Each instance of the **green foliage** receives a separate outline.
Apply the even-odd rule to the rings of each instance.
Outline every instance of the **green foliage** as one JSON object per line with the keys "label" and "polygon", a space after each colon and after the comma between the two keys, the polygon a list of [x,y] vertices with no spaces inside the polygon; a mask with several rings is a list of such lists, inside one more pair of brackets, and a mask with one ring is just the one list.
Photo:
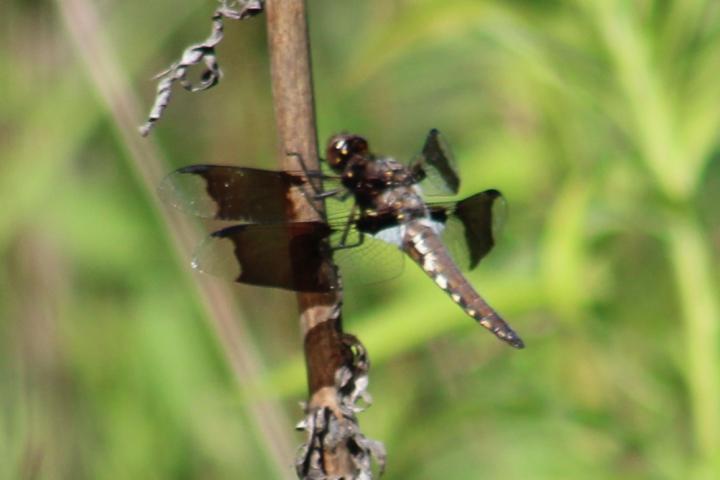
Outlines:
{"label": "green foliage", "polygon": [[[523,336],[528,348],[514,352],[478,328],[410,263],[401,278],[379,286],[347,286],[345,327],[363,340],[373,361],[370,386],[376,404],[359,418],[367,435],[385,441],[389,454],[387,478],[609,479],[628,478],[717,478],[720,471],[720,311],[718,291],[720,175],[717,134],[720,124],[720,10],[712,0],[388,1],[310,1],[320,141],[341,129],[366,134],[375,150],[410,159],[430,127],[440,128],[453,143],[463,177],[462,195],[494,186],[509,200],[510,215],[497,248],[470,279]],[[289,478],[291,459],[280,465],[262,441],[253,404],[280,397],[289,418],[299,418],[305,382],[292,295],[241,287],[234,290],[251,327],[242,343],[260,351],[269,372],[262,378],[235,378],[217,334],[201,306],[185,260],[171,253],[172,236],[153,209],[154,195],[139,179],[122,126],[108,108],[84,49],[99,39],[73,40],[65,10],[68,3],[99,10],[103,37],[121,76],[139,91],[147,108],[155,85],[146,79],[169,64],[187,45],[205,38],[214,2],[158,2],[4,2],[0,56],[0,206],[0,478]],[[177,92],[153,135],[174,166],[208,161],[272,168],[275,144],[263,18],[226,25],[226,38],[218,53],[226,76],[218,87],[200,96]]]}

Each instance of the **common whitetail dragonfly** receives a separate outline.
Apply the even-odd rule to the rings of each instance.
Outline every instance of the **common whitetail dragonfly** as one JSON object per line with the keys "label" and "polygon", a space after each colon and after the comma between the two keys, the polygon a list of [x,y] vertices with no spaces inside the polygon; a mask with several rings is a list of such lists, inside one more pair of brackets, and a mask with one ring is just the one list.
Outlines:
{"label": "common whitetail dragonfly", "polygon": [[[168,203],[196,216],[239,223],[216,231],[200,246],[193,260],[193,268],[225,277],[241,283],[300,291],[321,292],[335,288],[334,273],[325,267],[321,249],[329,244],[335,254],[354,252],[357,258],[383,244],[400,257],[397,247],[404,252],[471,317],[511,346],[523,349],[523,341],[476,291],[462,273],[461,268],[473,270],[493,246],[498,214],[505,202],[499,191],[490,189],[455,202],[425,202],[423,190],[429,195],[451,196],[457,194],[460,182],[449,147],[440,133],[434,129],[429,132],[421,153],[407,165],[390,157],[373,155],[364,137],[351,134],[337,134],[328,141],[325,160],[333,173],[275,171],[222,165],[193,165],[175,170],[161,183],[160,192]],[[352,208],[325,221],[286,221],[290,196],[299,192],[314,199],[335,197],[341,200],[353,197]],[[322,179],[324,190],[312,185],[313,177]],[[391,263],[386,256],[377,263],[379,270]]]}

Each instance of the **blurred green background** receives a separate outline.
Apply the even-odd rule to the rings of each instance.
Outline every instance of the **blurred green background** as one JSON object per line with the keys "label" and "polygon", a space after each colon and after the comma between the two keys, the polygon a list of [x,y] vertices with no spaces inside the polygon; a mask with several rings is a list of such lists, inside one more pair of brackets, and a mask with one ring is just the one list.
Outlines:
{"label": "blurred green background", "polygon": [[[376,403],[359,417],[365,433],[388,446],[387,479],[720,479],[720,366],[718,265],[720,254],[720,3],[713,0],[365,0],[361,2],[309,0],[320,139],[342,130],[366,134],[375,150],[406,159],[418,150],[429,127],[439,127],[453,144],[463,177],[462,195],[493,187],[505,192],[511,213],[495,252],[470,276],[473,283],[525,338],[526,350],[511,350],[468,319],[420,271],[407,263],[404,276],[382,285],[347,287],[345,328],[361,337],[373,360],[370,389]],[[226,38],[217,52],[226,77],[216,89],[194,96],[179,90],[151,139],[140,139],[135,130],[148,110],[156,87],[151,77],[208,34],[214,1],[3,0],[0,11],[0,479],[221,479],[290,478],[293,449],[303,438],[292,429],[306,391],[294,296],[284,292],[229,285],[190,271],[189,256],[173,253],[178,232],[166,225],[152,184],[172,168],[193,163],[225,163],[273,168],[276,157],[264,19],[226,23]],[[224,324],[208,313],[207,304],[233,307]]]}

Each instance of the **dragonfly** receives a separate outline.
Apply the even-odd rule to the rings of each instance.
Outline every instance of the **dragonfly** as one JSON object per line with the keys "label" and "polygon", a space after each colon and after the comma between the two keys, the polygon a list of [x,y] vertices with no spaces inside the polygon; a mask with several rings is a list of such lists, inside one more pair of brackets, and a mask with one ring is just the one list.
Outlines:
{"label": "dragonfly", "polygon": [[[501,192],[492,188],[457,201],[426,201],[430,197],[452,197],[458,195],[460,180],[454,156],[444,136],[436,129],[431,129],[420,152],[407,163],[371,152],[368,141],[360,135],[348,133],[335,134],[328,140],[324,160],[331,173],[308,171],[277,171],[237,166],[202,164],[183,167],[169,174],[160,184],[159,192],[167,203],[189,214],[234,223],[211,233],[198,248],[192,260],[193,268],[241,283],[304,292],[326,292],[338,287],[334,268],[325,261],[329,248],[335,258],[343,257],[339,270],[345,275],[345,264],[369,263],[377,268],[377,277],[401,268],[403,257],[411,259],[468,315],[503,341],[516,348],[524,348],[522,339],[473,287],[463,272],[475,269],[493,247],[506,204]],[[323,199],[336,200],[346,208],[321,220],[305,221],[287,220],[294,195],[304,195],[313,200]],[[320,189],[312,182],[315,178],[323,181]]]}

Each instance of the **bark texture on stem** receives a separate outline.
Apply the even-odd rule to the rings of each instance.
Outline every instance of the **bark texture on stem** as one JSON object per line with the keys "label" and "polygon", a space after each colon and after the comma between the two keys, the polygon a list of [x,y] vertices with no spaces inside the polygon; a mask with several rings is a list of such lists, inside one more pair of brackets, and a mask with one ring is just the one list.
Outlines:
{"label": "bark texture on stem", "polygon": [[[305,168],[309,170],[319,170],[317,141],[308,38],[304,1],[294,0],[270,0],[267,4],[268,31],[272,73],[272,88],[276,122],[279,139],[280,166],[286,170],[299,171]],[[320,388],[334,385],[334,371],[347,362],[340,336],[339,317],[336,313],[339,307],[340,293],[336,291],[329,293],[299,293],[298,300],[301,312],[301,324],[303,336],[312,341],[311,348],[329,352],[324,355],[316,351],[306,356],[308,363],[308,382],[311,396]],[[323,210],[320,201],[313,205],[307,196],[298,195],[292,202],[290,216],[295,220],[322,220]],[[327,322],[336,323],[335,328],[328,328]]]}
{"label": "bark texture on stem", "polygon": [[[342,293],[338,276],[337,289],[330,293],[299,293],[298,299],[308,378],[309,398],[304,419],[297,427],[307,432],[307,441],[302,447],[296,462],[298,477],[305,479],[371,479],[370,460],[372,456],[384,459],[384,450],[381,444],[367,439],[360,433],[355,413],[362,409],[355,404],[360,400],[370,401],[366,392],[368,363],[364,350],[357,339],[342,332],[341,317]],[[305,0],[268,0],[266,4],[273,98],[279,143],[280,164],[283,169],[316,171],[320,169],[319,164],[309,43]],[[311,198],[299,196],[291,201],[289,216],[296,220],[324,220],[323,204]],[[332,262],[329,250],[326,262]]]}

